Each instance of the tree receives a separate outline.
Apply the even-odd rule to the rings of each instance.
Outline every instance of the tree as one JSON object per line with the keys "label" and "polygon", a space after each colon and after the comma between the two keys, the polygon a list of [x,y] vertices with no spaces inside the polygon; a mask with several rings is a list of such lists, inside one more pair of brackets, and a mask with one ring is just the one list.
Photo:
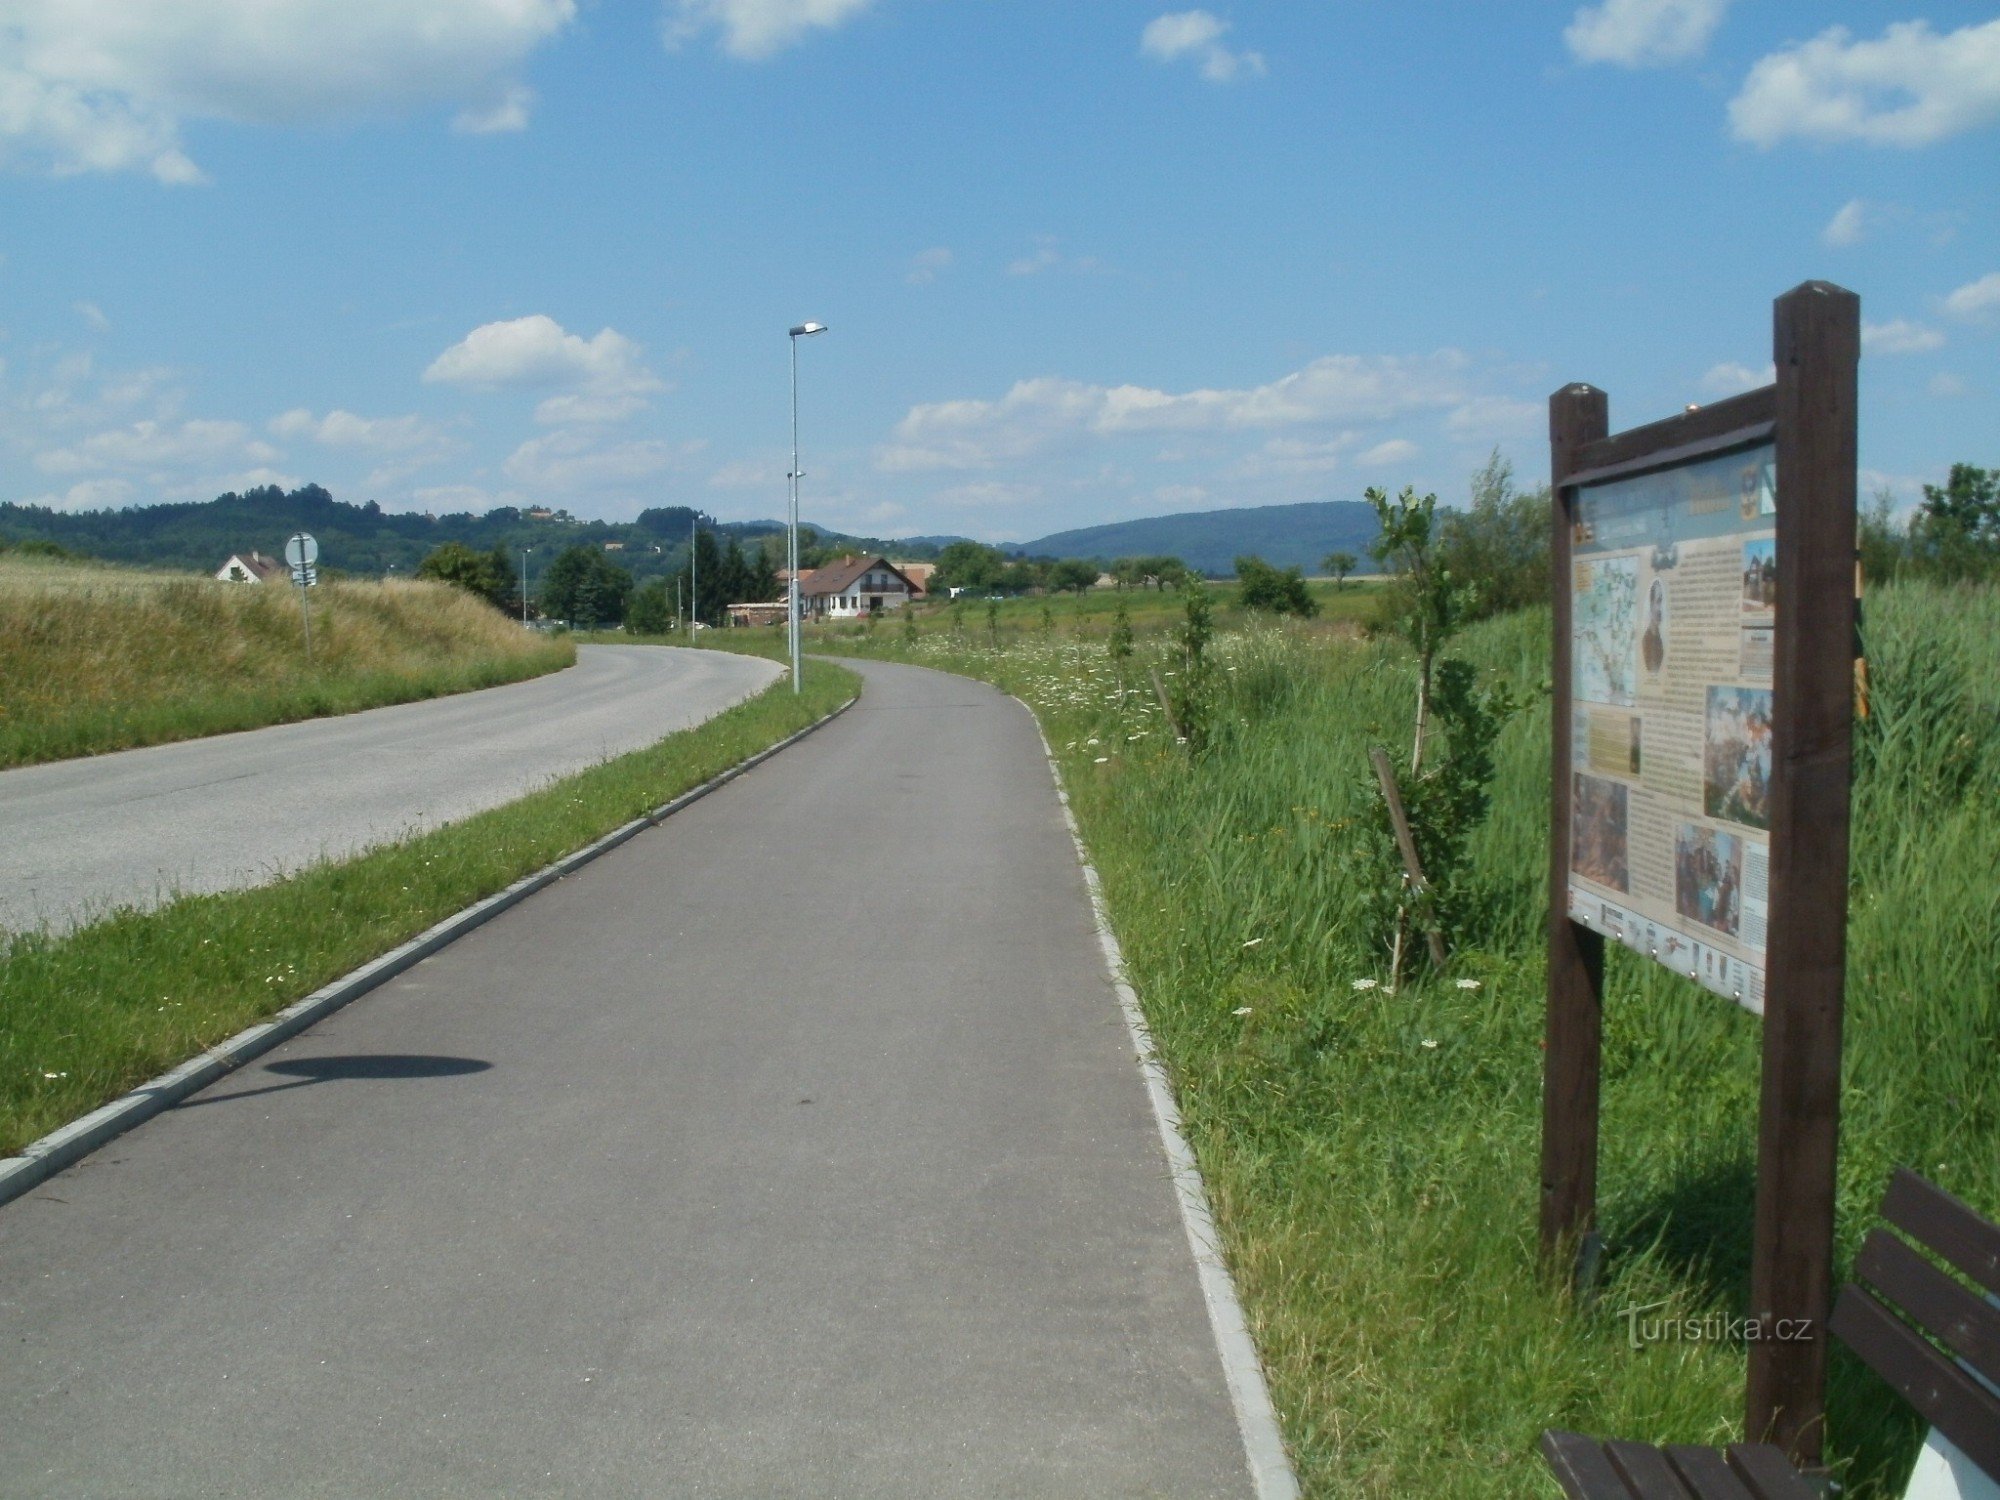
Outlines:
{"label": "tree", "polygon": [[1247,609],[1294,615],[1305,620],[1317,614],[1317,605],[1307,589],[1299,568],[1293,567],[1281,570],[1252,555],[1244,555],[1235,560],[1240,602]]}
{"label": "tree", "polygon": [[1106,648],[1122,685],[1124,665],[1134,653],[1134,634],[1125,602],[1121,598],[1117,604]]}
{"label": "tree", "polygon": [[1473,586],[1460,580],[1441,556],[1434,537],[1436,495],[1420,497],[1407,485],[1393,502],[1381,488],[1369,488],[1364,496],[1377,512],[1381,532],[1369,551],[1394,578],[1390,602],[1390,626],[1410,644],[1418,658],[1418,686],[1411,765],[1413,775],[1421,770],[1432,703],[1436,661],[1443,644],[1473,618],[1478,596]]}
{"label": "tree", "polygon": [[1545,602],[1549,597],[1551,502],[1547,486],[1524,492],[1514,486],[1512,467],[1496,448],[1470,481],[1470,509],[1447,514],[1437,527],[1437,554],[1442,566],[1462,581],[1480,580],[1480,592],[1469,608],[1473,619]]}
{"label": "tree", "polygon": [[513,583],[508,557],[503,548],[497,547],[490,553],[482,554],[458,541],[448,541],[435,548],[420,561],[415,576],[448,583],[474,594],[505,611],[513,597]]}
{"label": "tree", "polygon": [[1987,470],[1963,463],[1953,463],[1945,486],[1924,485],[1924,499],[1910,525],[1910,546],[1914,562],[1926,573],[1949,580],[1988,576],[2000,567],[2000,469]]}
{"label": "tree", "polygon": [[[1422,883],[1399,877],[1379,887],[1391,928],[1391,989],[1397,986],[1411,928],[1430,930],[1444,943],[1455,883],[1465,863],[1470,831],[1486,814],[1494,769],[1493,748],[1500,731],[1518,706],[1505,680],[1480,690],[1475,667],[1465,661],[1440,657],[1443,646],[1473,618],[1480,597],[1474,585],[1456,575],[1437,542],[1434,494],[1419,497],[1407,485],[1393,502],[1381,489],[1370,488],[1365,497],[1376,511],[1382,531],[1370,551],[1392,576],[1390,624],[1417,653],[1418,680],[1409,768],[1394,775],[1423,876]],[[1375,829],[1385,864],[1392,868],[1401,861],[1392,854],[1386,810]],[[1427,756],[1434,715],[1444,750]]]}
{"label": "tree", "polygon": [[724,592],[735,581],[725,576],[724,554],[718,546],[712,530],[701,530],[695,534],[690,567],[685,563],[678,571],[683,597],[691,601],[690,610],[694,618],[707,625],[718,626],[723,622],[727,604],[743,601]]}
{"label": "tree", "polygon": [[1344,589],[1344,581],[1353,571],[1358,564],[1358,559],[1354,554],[1344,551],[1337,551],[1327,554],[1321,564],[1323,570],[1334,577],[1336,590]]}
{"label": "tree", "polygon": [[634,589],[628,600],[625,617],[626,628],[635,634],[654,635],[666,634],[673,626],[674,606],[667,579],[657,577]]}
{"label": "tree", "polygon": [[542,601],[545,614],[566,620],[579,629],[594,629],[608,622],[623,621],[634,584],[628,571],[609,561],[601,548],[580,544],[567,548],[552,562],[542,581]]}
{"label": "tree", "polygon": [[1058,592],[1073,591],[1081,595],[1096,585],[1100,570],[1095,564],[1081,559],[1071,559],[1059,560],[1050,571],[1048,586]]}
{"label": "tree", "polygon": [[742,602],[770,602],[778,599],[780,595],[777,573],[769,545],[761,544],[754,548],[750,559]]}
{"label": "tree", "polygon": [[997,586],[1005,566],[1005,559],[998,549],[967,540],[950,543],[940,552],[934,579],[942,582],[946,587],[969,589],[975,592],[990,592]]}

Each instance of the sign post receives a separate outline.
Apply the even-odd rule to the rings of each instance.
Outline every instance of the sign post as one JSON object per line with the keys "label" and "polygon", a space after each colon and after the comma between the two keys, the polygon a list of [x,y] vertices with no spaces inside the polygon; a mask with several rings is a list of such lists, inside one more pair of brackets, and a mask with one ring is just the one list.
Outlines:
{"label": "sign post", "polygon": [[317,583],[316,563],[319,552],[316,540],[308,533],[301,532],[291,536],[286,545],[286,559],[291,568],[292,580],[300,589],[304,622],[305,648],[308,664],[312,659],[309,595],[306,591]]}
{"label": "sign post", "polygon": [[1545,1256],[1589,1258],[1594,1242],[1604,939],[1617,941],[1764,1017],[1746,1425],[1749,1439],[1777,1442],[1807,1465],[1820,1458],[1831,1271],[1845,943],[1854,623],[1853,579],[1859,298],[1815,281],[1775,302],[1775,384],[1647,426],[1609,435],[1603,392],[1571,385],[1551,398],[1555,642],[1548,993],[1540,1227]]}

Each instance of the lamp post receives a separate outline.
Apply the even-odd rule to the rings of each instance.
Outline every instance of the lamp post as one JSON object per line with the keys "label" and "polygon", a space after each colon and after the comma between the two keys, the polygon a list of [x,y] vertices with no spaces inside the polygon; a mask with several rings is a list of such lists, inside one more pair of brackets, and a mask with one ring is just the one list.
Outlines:
{"label": "lamp post", "polygon": [[799,338],[827,332],[826,325],[807,322],[789,329],[791,356],[791,412],[792,458],[789,475],[788,580],[788,625],[790,665],[793,691],[796,696],[801,690],[800,674],[799,559],[798,534],[800,467],[798,453],[798,409],[797,352]]}
{"label": "lamp post", "polygon": [[523,627],[528,628],[528,557],[533,547],[523,546],[522,553],[521,613]]}
{"label": "lamp post", "polygon": [[691,644],[698,644],[697,635],[700,627],[698,605],[698,550],[696,545],[698,530],[699,512],[696,510],[690,524],[689,640]]}

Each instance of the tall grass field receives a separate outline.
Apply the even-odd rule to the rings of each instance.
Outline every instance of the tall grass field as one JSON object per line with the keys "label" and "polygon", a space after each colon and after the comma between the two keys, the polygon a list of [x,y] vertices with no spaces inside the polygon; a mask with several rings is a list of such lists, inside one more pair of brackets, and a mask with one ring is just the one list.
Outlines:
{"label": "tall grass field", "polygon": [[460,589],[425,581],[331,582],[312,589],[312,658],[307,660],[300,591],[287,584],[236,584],[59,559],[0,556],[0,768],[208,735],[497,685],[572,665],[575,647],[566,640],[533,634]]}
{"label": "tall grass field", "polygon": [[[1597,1296],[1578,1302],[1539,1273],[1536,1252],[1548,778],[1548,615],[1536,611],[1485,622],[1456,649],[1532,699],[1501,737],[1493,812],[1475,832],[1467,936],[1446,973],[1389,993],[1387,951],[1369,919],[1371,888],[1385,876],[1366,830],[1377,794],[1365,754],[1372,743],[1407,746],[1415,671],[1398,645],[1291,626],[1238,627],[1216,642],[1227,686],[1211,750],[1196,760],[1174,744],[1145,675],[1168,656],[1146,638],[1121,676],[1100,642],[1059,629],[991,639],[969,611],[959,628],[934,615],[910,644],[896,621],[820,634],[823,649],[917,661],[989,679],[1028,700],[1049,734],[1106,891],[1131,974],[1171,1072],[1305,1489],[1315,1496],[1525,1497],[1558,1495],[1535,1450],[1546,1426],[1652,1441],[1720,1442],[1742,1436],[1745,1348],[1723,1339],[1632,1346],[1630,1309],[1654,1319],[1744,1312],[1754,1183],[1760,1021],[1612,945],[1607,985],[1599,1210],[1608,1256]],[[1990,1216],[2000,1212],[2000,589],[1897,584],[1866,603],[1873,702],[1858,731],[1837,1253],[1843,1276],[1895,1163],[1915,1167]],[[1923,1432],[1908,1408],[1835,1344],[1828,1445],[1850,1497],[1897,1495]]]}

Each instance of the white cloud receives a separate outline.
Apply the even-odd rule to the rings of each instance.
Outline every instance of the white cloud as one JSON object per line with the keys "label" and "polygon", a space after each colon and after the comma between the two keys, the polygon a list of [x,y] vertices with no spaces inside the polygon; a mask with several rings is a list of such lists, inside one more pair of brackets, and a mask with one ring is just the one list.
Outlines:
{"label": "white cloud", "polygon": [[1856,41],[1845,27],[1832,27],[1811,40],[1767,56],[1755,64],[1728,111],[1736,138],[1767,148],[1791,136],[1826,142],[1851,141],[1906,147],[1926,145],[2000,119],[2000,19],[1938,35],[1923,21],[1893,23],[1876,40]]}
{"label": "white cloud", "polygon": [[438,515],[462,512],[478,514],[494,508],[498,502],[494,496],[479,486],[467,484],[454,484],[415,489],[410,497],[418,508]]}
{"label": "white cloud", "polygon": [[92,331],[100,333],[108,331],[111,325],[109,319],[96,304],[88,301],[78,301],[72,305],[73,309]]}
{"label": "white cloud", "polygon": [[907,283],[921,285],[933,282],[938,274],[953,263],[953,252],[947,247],[933,247],[923,251],[912,258],[904,279]]}
{"label": "white cloud", "polygon": [[1936,330],[1902,319],[1898,319],[1882,324],[1864,323],[1862,330],[1864,351],[1885,355],[1907,354],[1925,352],[1939,348],[1945,343],[1944,335]]}
{"label": "white cloud", "polygon": [[322,418],[315,418],[310,411],[300,407],[281,414],[266,424],[272,435],[286,439],[308,438],[324,446],[388,454],[410,454],[428,450],[439,451],[449,444],[440,428],[414,415],[390,418],[364,418],[340,409],[331,410]]}
{"label": "white cloud", "polygon": [[266,465],[230,472],[202,474],[179,482],[163,483],[156,498],[163,501],[208,500],[227,492],[239,492],[270,486],[285,490],[296,490],[306,482],[302,477]]}
{"label": "white cloud", "polygon": [[93,435],[76,444],[37,453],[33,461],[42,472],[59,475],[116,470],[165,470],[195,466],[269,463],[280,456],[277,449],[251,436],[248,427],[241,422],[197,419],[172,424],[146,420]]}
{"label": "white cloud", "polygon": [[759,60],[797,43],[816,30],[833,30],[869,9],[875,0],[669,0],[665,37],[671,47],[712,29],[721,31],[724,50],[742,59]]}
{"label": "white cloud", "polygon": [[481,135],[518,132],[527,129],[530,110],[535,98],[533,91],[524,85],[514,84],[508,86],[494,99],[484,104],[465,108],[454,117],[452,128],[459,134]]}
{"label": "white cloud", "polygon": [[1961,377],[1947,372],[1940,372],[1932,376],[1927,386],[1928,393],[1935,397],[1947,399],[1961,397],[1968,394],[1968,386]]}
{"label": "white cloud", "polygon": [[1976,320],[2000,312],[2000,271],[1986,275],[1953,291],[1944,300],[1944,308],[1954,316],[1969,320]]}
{"label": "white cloud", "polygon": [[1031,254],[1016,259],[1008,264],[1006,271],[1008,275],[1017,277],[1034,275],[1047,271],[1060,269],[1078,273],[1090,273],[1102,269],[1101,262],[1095,257],[1074,257],[1064,255],[1059,248],[1059,242],[1054,236],[1038,235],[1034,241],[1036,247]]}
{"label": "white cloud", "polygon": [[34,497],[25,503],[65,512],[77,512],[120,509],[131,504],[138,493],[131,481],[115,478],[81,481],[69,487],[67,491]]}
{"label": "white cloud", "polygon": [[1197,62],[1202,77],[1210,82],[1227,83],[1262,76],[1268,71],[1262,54],[1251,50],[1231,51],[1220,42],[1231,26],[1204,9],[1163,15],[1148,23],[1141,33],[1140,54],[1164,64],[1187,59]]}
{"label": "white cloud", "polygon": [[1357,457],[1357,463],[1364,466],[1378,467],[1404,463],[1418,456],[1421,449],[1414,443],[1404,439],[1392,439],[1373,446]]}
{"label": "white cloud", "polygon": [[1602,4],[1580,8],[1563,34],[1571,54],[1584,63],[1611,63],[1630,68],[1658,65],[1698,57],[1705,49],[1730,0],[1606,0]]}
{"label": "white cloud", "polygon": [[1054,240],[1043,236],[1035,252],[1028,256],[1010,262],[1006,273],[1013,276],[1025,276],[1037,274],[1061,263],[1061,255],[1056,249]]}
{"label": "white cloud", "polygon": [[463,119],[509,129],[510,108],[525,117],[526,95],[515,91],[514,75],[532,51],[573,20],[575,0],[174,0],[167,4],[128,0],[9,0],[0,28],[0,155],[61,174],[140,169],[169,184],[199,182],[203,176],[182,147],[181,128],[187,121],[216,120],[262,125],[310,123],[394,113],[438,103],[468,105]]}
{"label": "white cloud", "polygon": [[638,440],[602,445],[587,431],[563,430],[525,441],[504,462],[501,469],[508,479],[548,498],[625,488],[667,472],[698,452],[703,445],[698,442],[677,445],[659,440]]}
{"label": "white cloud", "polygon": [[1274,476],[1294,476],[1330,472],[1340,467],[1346,454],[1359,439],[1356,433],[1348,430],[1328,439],[1275,436],[1232,465],[1227,472],[1229,478],[1258,479]]}
{"label": "white cloud", "polygon": [[1456,407],[1449,415],[1446,426],[1453,436],[1463,438],[1495,439],[1528,435],[1545,430],[1547,411],[1546,405],[1497,395],[1480,395]]}
{"label": "white cloud", "polygon": [[1130,385],[1111,387],[1047,376],[1019,382],[997,401],[961,400],[914,406],[896,427],[893,441],[877,451],[877,468],[893,472],[982,468],[1025,458],[1066,442],[1133,433],[1256,431],[1349,421],[1386,420],[1408,412],[1455,407],[1467,400],[1463,375],[1467,360],[1459,351],[1448,350],[1425,357],[1330,355],[1266,385],[1245,389],[1200,389],[1177,393]]}
{"label": "white cloud", "polygon": [[928,497],[933,503],[952,509],[984,510],[999,507],[1017,507],[1035,502],[1043,498],[1044,492],[1040,485],[991,481],[976,481],[935,491]]}
{"label": "white cloud", "polygon": [[618,420],[646,407],[647,397],[667,387],[642,361],[640,345],[607,326],[589,341],[570,333],[544,314],[481,325],[437,357],[422,375],[425,382],[457,385],[482,390],[560,388],[537,406],[536,420],[545,424],[596,423]]}
{"label": "white cloud", "polygon": [[1775,369],[1768,365],[1760,371],[1735,361],[1725,361],[1712,366],[1697,382],[1699,388],[1704,394],[1723,396],[1739,394],[1773,382],[1775,378]]}
{"label": "white cloud", "polygon": [[782,460],[760,461],[741,460],[724,464],[712,473],[707,482],[710,487],[727,490],[763,490],[784,494],[788,469]]}
{"label": "white cloud", "polygon": [[1838,210],[1822,232],[1822,242],[1831,247],[1848,247],[1862,240],[1869,211],[1863,200],[1857,198],[1851,200]]}

